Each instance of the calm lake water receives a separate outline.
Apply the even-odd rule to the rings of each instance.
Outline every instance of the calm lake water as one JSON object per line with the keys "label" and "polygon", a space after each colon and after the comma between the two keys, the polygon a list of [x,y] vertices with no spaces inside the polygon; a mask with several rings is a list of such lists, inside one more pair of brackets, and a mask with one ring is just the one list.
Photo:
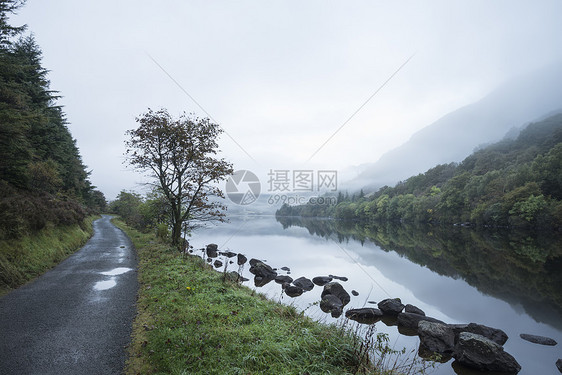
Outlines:
{"label": "calm lake water", "polygon": [[[522,367],[520,374],[558,374],[555,361],[562,356],[562,247],[560,238],[535,238],[531,235],[508,232],[480,232],[467,228],[416,228],[400,226],[364,227],[356,224],[317,219],[276,218],[272,216],[230,217],[230,223],[196,230],[189,242],[197,249],[211,243],[219,244],[219,249],[243,253],[250,259],[257,258],[276,268],[289,267],[292,278],[334,275],[348,277],[348,281],[340,282],[350,294],[353,289],[359,293],[345,308],[376,307],[368,302],[397,297],[424,310],[427,315],[449,323],[478,323],[504,330],[510,336],[503,348],[515,357]],[[258,290],[274,300],[294,305],[316,320],[329,323],[337,321],[318,308],[322,287],[315,286],[313,290],[295,298],[284,295],[280,285],[272,281]],[[406,336],[399,334],[396,326],[387,326],[382,322],[376,322],[377,332],[388,333],[392,348],[417,352],[419,341],[418,336]],[[521,332],[554,338],[559,344],[553,347],[534,344],[519,338]],[[436,374],[453,374],[452,360],[429,371]],[[251,281],[243,283],[254,288],[253,279],[246,264],[242,274]],[[229,265],[229,270],[238,270],[236,263]]]}

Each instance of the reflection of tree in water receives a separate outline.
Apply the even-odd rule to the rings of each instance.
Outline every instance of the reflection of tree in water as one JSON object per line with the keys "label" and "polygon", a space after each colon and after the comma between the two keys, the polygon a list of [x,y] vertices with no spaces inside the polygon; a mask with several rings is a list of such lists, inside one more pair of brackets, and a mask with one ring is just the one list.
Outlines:
{"label": "reflection of tree in water", "polygon": [[377,225],[366,225],[362,223],[289,217],[277,217],[285,229],[291,226],[298,226],[306,228],[310,234],[343,242],[355,240],[363,244],[369,240],[385,251],[394,251],[413,262],[427,267],[438,274],[455,278],[460,277],[482,292],[502,299],[511,303],[520,303],[535,320],[547,322],[558,327],[562,327],[562,287],[562,236],[549,233],[534,233],[510,230],[477,230],[470,228],[431,226],[416,226],[393,223],[385,223]]}

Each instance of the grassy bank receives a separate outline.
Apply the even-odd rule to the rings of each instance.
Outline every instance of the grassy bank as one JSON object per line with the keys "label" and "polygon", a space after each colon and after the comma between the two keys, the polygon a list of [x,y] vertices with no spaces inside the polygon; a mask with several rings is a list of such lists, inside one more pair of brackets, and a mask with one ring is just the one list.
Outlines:
{"label": "grassy bank", "polygon": [[91,236],[93,232],[92,222],[99,217],[88,217],[82,226],[78,225],[54,227],[47,227],[35,234],[25,236],[16,240],[0,240],[0,295],[5,294],[11,290],[20,286],[40,275],[59,263],[82,246]]}
{"label": "grassy bank", "polygon": [[140,233],[129,228],[117,220],[116,224],[126,231],[135,245],[139,259],[139,269],[138,273],[140,285],[137,316],[133,326],[133,334],[126,374],[342,374],[359,373],[380,374],[364,356],[366,346],[361,346],[362,340],[340,327],[325,325],[311,320],[291,307],[270,301],[248,288],[224,279],[224,275],[211,269],[201,258],[194,256],[182,257],[167,245],[156,241],[153,235]]}

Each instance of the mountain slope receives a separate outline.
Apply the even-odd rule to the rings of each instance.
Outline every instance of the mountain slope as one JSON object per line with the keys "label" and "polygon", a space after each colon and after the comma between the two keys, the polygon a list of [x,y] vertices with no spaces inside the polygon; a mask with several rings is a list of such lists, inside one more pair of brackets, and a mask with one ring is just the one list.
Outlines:
{"label": "mountain slope", "polygon": [[466,106],[448,114],[437,121],[414,134],[409,140],[401,146],[384,154],[377,162],[364,167],[362,172],[348,186],[365,187],[367,191],[373,191],[384,185],[393,185],[401,180],[424,171],[438,164],[461,161],[480,145],[498,141],[514,126],[536,120],[548,112],[556,112],[562,109],[562,63],[520,77],[504,85],[476,103]]}
{"label": "mountain slope", "polygon": [[476,151],[459,164],[455,163],[437,165],[424,173],[413,176],[393,187],[383,187],[373,194],[367,195],[339,196],[337,206],[321,205],[283,206],[276,214],[290,216],[331,216],[336,218],[366,222],[392,221],[453,223],[468,222],[485,226],[507,226],[562,229],[562,114],[557,114],[539,122],[530,124],[514,139],[506,139]]}

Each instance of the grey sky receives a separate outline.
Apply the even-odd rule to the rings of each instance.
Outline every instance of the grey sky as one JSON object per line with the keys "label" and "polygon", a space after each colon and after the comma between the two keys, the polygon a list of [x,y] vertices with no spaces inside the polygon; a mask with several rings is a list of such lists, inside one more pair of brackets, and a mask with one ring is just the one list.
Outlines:
{"label": "grey sky", "polygon": [[[51,88],[61,92],[71,131],[76,139],[85,163],[92,171],[92,182],[112,200],[121,189],[137,189],[142,176],[127,171],[123,164],[125,130],[137,127],[134,118],[149,108],[167,107],[173,115],[183,110],[203,116],[203,112],[150,60],[148,54],[161,64],[258,163],[251,160],[225,135],[220,142],[224,157],[234,162],[235,169],[251,169],[265,180],[268,169],[339,169],[377,160],[383,153],[405,142],[414,132],[436,120],[448,112],[477,100],[509,78],[562,60],[562,1],[353,1],[122,1],[29,0],[12,23],[28,23],[44,53],[43,65],[50,70]],[[304,161],[414,52],[414,57],[308,164]]]}

